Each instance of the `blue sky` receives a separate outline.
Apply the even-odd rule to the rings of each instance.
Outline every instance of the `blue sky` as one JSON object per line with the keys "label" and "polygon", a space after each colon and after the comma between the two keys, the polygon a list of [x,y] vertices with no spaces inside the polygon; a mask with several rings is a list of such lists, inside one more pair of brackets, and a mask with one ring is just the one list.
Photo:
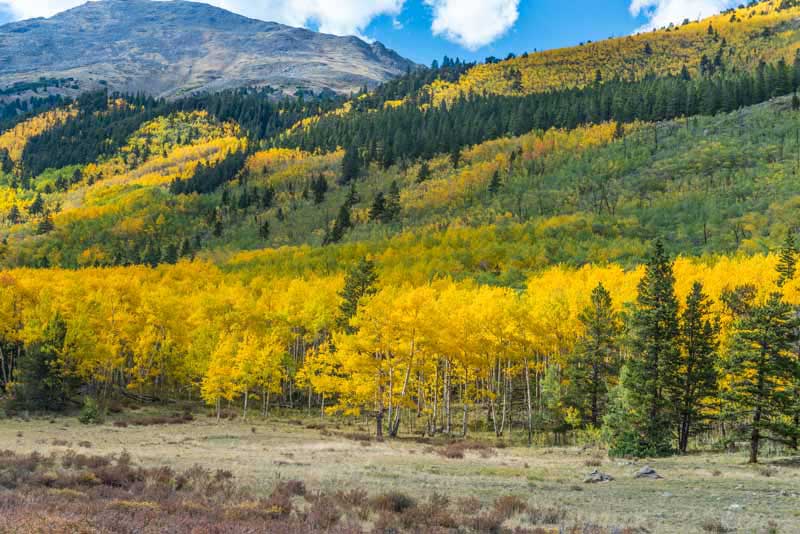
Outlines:
{"label": "blue sky", "polygon": [[[482,60],[490,55],[504,57],[510,52],[518,53],[575,45],[585,40],[598,40],[632,33],[641,30],[712,14],[738,3],[732,0],[351,0],[199,0],[255,18],[275,21],[341,35],[356,35],[368,39],[376,39],[415,61],[426,64],[445,55],[471,60]],[[0,23],[39,16],[49,16],[80,4],[86,0],[0,0]]]}

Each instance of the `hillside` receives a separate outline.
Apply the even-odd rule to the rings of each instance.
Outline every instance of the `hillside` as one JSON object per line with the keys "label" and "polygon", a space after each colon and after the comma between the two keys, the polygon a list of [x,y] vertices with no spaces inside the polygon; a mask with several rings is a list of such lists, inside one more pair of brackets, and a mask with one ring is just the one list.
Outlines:
{"label": "hillside", "polygon": [[0,78],[4,87],[21,82],[38,82],[42,77],[70,82],[49,85],[51,91],[74,95],[73,85],[77,84],[83,91],[104,86],[116,91],[174,97],[188,93],[218,90],[242,86],[269,86],[292,95],[299,90],[319,93],[326,90],[344,93],[358,90],[365,85],[373,86],[405,72],[415,65],[377,43],[369,44],[354,37],[339,37],[246,18],[205,4],[181,1],[161,2],[146,0],[105,0],[90,2],[50,18],[15,22],[0,27]]}
{"label": "hillside", "polygon": [[[20,486],[34,500],[13,502],[15,518],[49,507],[62,520],[70,506],[90,502],[97,515],[105,505],[135,518],[186,515],[182,532],[238,520],[290,531],[790,532],[797,522],[797,457],[800,443],[800,7],[792,0],[760,2],[705,20],[645,34],[476,65],[446,59],[352,95],[277,98],[270,88],[241,87],[169,98],[101,90],[41,100],[0,120],[0,416],[19,414],[12,452],[0,454],[0,487]],[[28,426],[28,413],[78,413],[82,424],[98,425],[96,457],[54,449],[89,427],[50,425],[50,414]],[[276,489],[267,498],[234,491],[231,474],[220,470],[233,461],[257,494],[276,480]],[[139,443],[137,460],[151,468],[169,454],[171,468],[137,472],[119,443]],[[557,495],[560,509],[528,508],[527,494]],[[172,470],[201,455],[216,472],[193,468],[189,479]],[[19,456],[23,446],[48,445],[44,426],[56,435],[45,454]],[[212,488],[231,497],[241,496],[234,509],[215,498]],[[437,492],[426,505],[401,492]],[[260,22],[224,18],[216,23],[265,27]],[[185,438],[163,430],[163,425],[188,425]],[[355,480],[387,494],[372,498]],[[164,5],[181,10],[201,9],[185,2]],[[76,11],[107,9],[109,0]]]}

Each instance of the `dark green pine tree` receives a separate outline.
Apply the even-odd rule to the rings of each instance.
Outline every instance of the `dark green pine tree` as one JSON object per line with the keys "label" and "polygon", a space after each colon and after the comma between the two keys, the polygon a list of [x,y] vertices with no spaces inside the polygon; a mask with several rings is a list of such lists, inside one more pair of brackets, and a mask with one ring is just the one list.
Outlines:
{"label": "dark green pine tree", "polygon": [[787,234],[786,238],[780,252],[779,262],[777,267],[777,271],[779,275],[778,282],[778,286],[782,287],[796,276],[796,268],[798,257],[798,251],[793,232],[790,230]]}
{"label": "dark green pine tree", "polygon": [[385,215],[384,222],[389,223],[395,221],[399,218],[401,210],[400,197],[400,190],[396,181],[392,181],[390,185],[389,190],[386,196],[385,207]]}
{"label": "dark green pine tree", "polygon": [[703,292],[702,283],[696,282],[686,300],[686,306],[680,318],[680,333],[681,363],[679,371],[679,379],[671,396],[676,399],[679,412],[678,449],[681,453],[686,453],[689,438],[706,423],[705,415],[708,411],[704,403],[707,399],[716,397],[718,390],[718,377],[715,365],[717,359],[719,326],[717,321],[712,321],[710,316],[711,302]]}
{"label": "dark green pine tree", "polygon": [[502,181],[501,183],[499,171],[495,170],[491,178],[490,182],[488,186],[488,192],[493,196],[497,194],[500,190],[502,186]]}
{"label": "dark green pine tree", "polygon": [[598,427],[604,413],[608,398],[609,384],[616,379],[619,372],[620,355],[619,348],[619,337],[621,333],[621,321],[618,313],[614,311],[610,294],[601,283],[592,291],[591,304],[582,311],[579,318],[585,330],[585,334],[577,345],[577,349],[566,369],[566,374],[569,380],[568,402],[581,413],[585,423]]}
{"label": "dark green pine tree", "polygon": [[64,378],[65,374],[61,368],[60,359],[63,349],[67,331],[66,321],[57,313],[47,324],[42,340],[27,347],[19,360],[15,380],[13,405],[19,409],[38,411],[59,411],[65,407],[68,397],[68,383]]}
{"label": "dark green pine tree", "polygon": [[378,276],[374,262],[368,258],[364,257],[346,273],[344,287],[339,295],[342,300],[339,307],[339,316],[337,320],[338,327],[349,333],[354,333],[355,329],[350,324],[350,319],[354,317],[363,298],[371,296],[377,293]]}
{"label": "dark green pine tree", "polygon": [[181,243],[179,251],[179,256],[182,258],[194,258],[194,251],[191,244],[189,238],[184,238]]}
{"label": "dark green pine tree", "polygon": [[338,243],[352,226],[351,215],[351,209],[349,204],[346,201],[341,207],[332,227],[324,238],[324,244],[331,244]]}
{"label": "dark green pine tree", "polygon": [[43,213],[44,209],[44,201],[40,193],[37,194],[34,200],[28,208],[29,214],[33,215],[37,215]]}
{"label": "dark green pine tree", "polygon": [[270,225],[268,220],[265,220],[259,227],[259,237],[263,240],[268,240],[270,236]]}
{"label": "dark green pine tree", "polygon": [[174,243],[170,243],[165,247],[163,257],[162,259],[164,263],[173,265],[178,262],[179,256],[178,246]]}
{"label": "dark green pine tree", "polygon": [[320,174],[319,176],[312,181],[311,187],[313,198],[314,204],[318,205],[324,202],[325,196],[327,193],[329,188],[328,183],[324,176]]}
{"label": "dark green pine tree", "polygon": [[10,209],[7,217],[7,221],[12,224],[18,223],[20,219],[20,213],[19,209],[15,203]]}
{"label": "dark green pine tree", "polygon": [[427,161],[424,161],[420,166],[417,176],[416,181],[418,183],[422,183],[429,179],[431,173],[429,165]]}
{"label": "dark green pine tree", "polygon": [[354,147],[350,147],[345,150],[345,154],[342,161],[342,170],[340,182],[341,184],[345,184],[353,182],[359,177],[361,170],[361,161],[357,151]]}
{"label": "dark green pine tree", "polygon": [[674,417],[672,400],[667,397],[668,392],[673,391],[678,380],[678,369],[680,365],[678,303],[674,288],[675,281],[672,263],[666,253],[662,242],[658,240],[647,263],[645,273],[638,287],[638,296],[632,319],[632,357],[628,364],[629,369],[628,380],[625,387],[629,390],[633,408],[631,423],[638,441],[634,446],[640,456],[657,456],[671,453]]}
{"label": "dark green pine tree", "polygon": [[461,153],[461,148],[456,145],[450,150],[450,161],[453,168],[457,169],[461,161],[462,154]]}
{"label": "dark green pine tree", "polygon": [[786,441],[794,437],[797,430],[795,426],[786,422],[791,420],[796,403],[793,390],[785,385],[797,380],[798,368],[795,351],[797,342],[798,320],[794,307],[784,302],[781,293],[773,293],[764,304],[755,304],[755,291],[745,292],[744,301],[733,307],[739,315],[735,323],[731,354],[726,361],[726,373],[731,379],[724,396],[732,407],[732,414],[738,422],[745,420],[750,436],[749,463],[757,463],[761,441],[767,439]]}
{"label": "dark green pine tree", "polygon": [[386,215],[386,202],[384,194],[381,192],[376,193],[376,194],[371,207],[369,211],[369,217],[371,221],[378,222],[384,222]]}
{"label": "dark green pine tree", "polygon": [[9,154],[9,151],[5,148],[0,148],[0,171],[4,174],[10,174],[13,170],[13,162]]}
{"label": "dark green pine tree", "polygon": [[151,241],[148,241],[145,246],[143,250],[141,258],[141,264],[146,265],[153,267],[157,266],[162,256],[161,251],[157,244]]}
{"label": "dark green pine tree", "polygon": [[54,224],[50,215],[46,213],[40,220],[37,225],[36,231],[38,235],[42,235],[46,234],[50,232],[54,229]]}

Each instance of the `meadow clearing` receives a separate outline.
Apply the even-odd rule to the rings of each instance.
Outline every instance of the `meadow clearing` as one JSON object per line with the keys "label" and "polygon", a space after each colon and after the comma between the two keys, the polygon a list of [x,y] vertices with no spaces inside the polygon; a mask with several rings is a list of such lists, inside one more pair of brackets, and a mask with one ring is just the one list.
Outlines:
{"label": "meadow clearing", "polygon": [[[766,457],[759,466],[747,465],[746,452],[692,454],[662,459],[609,459],[603,450],[591,447],[538,447],[510,446],[485,436],[474,436],[470,442],[411,437],[375,442],[363,426],[335,419],[281,417],[223,420],[196,414],[191,421],[140,409],[96,425],[84,425],[71,417],[10,419],[0,421],[0,449],[7,458],[22,458],[33,453],[55,458],[55,467],[38,467],[36,471],[58,472],[63,457],[124,457],[134,465],[149,469],[166,466],[178,473],[200,466],[225,479],[251,500],[274,498],[275,488],[302,482],[305,497],[294,495],[291,513],[305,518],[316,497],[354,491],[357,500],[373,503],[358,512],[341,509],[341,517],[321,523],[318,531],[402,531],[455,532],[478,531],[541,532],[799,532],[800,524],[800,458]],[[414,506],[435,503],[453,513],[442,525],[422,527],[398,518],[405,505],[388,512],[377,503],[385,495],[409,497]],[[142,509],[150,513],[160,502],[152,497],[123,499],[124,493],[111,495],[122,518],[130,514],[131,526],[140,521]],[[60,500],[68,490],[49,480],[28,504],[46,502],[50,491]],[[96,532],[88,516],[63,523],[63,532]],[[596,469],[615,478],[612,482],[585,484],[583,478]],[[656,469],[663,479],[635,479],[634,474],[646,464]],[[0,475],[0,503],[21,490],[10,489]],[[485,524],[468,517],[478,513],[500,519]],[[61,502],[51,513],[68,517],[69,505]],[[15,525],[7,522],[0,525],[0,532],[15,532]],[[0,473],[10,468],[0,454]],[[42,522],[43,531],[62,523]],[[26,509],[24,500],[13,505]],[[123,484],[109,484],[124,490]]]}

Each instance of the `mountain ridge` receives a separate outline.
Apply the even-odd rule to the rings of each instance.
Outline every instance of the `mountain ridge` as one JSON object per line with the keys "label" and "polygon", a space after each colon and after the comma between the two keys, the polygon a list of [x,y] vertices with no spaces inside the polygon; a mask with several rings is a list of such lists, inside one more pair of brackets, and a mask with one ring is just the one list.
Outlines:
{"label": "mountain ridge", "polygon": [[365,85],[372,86],[404,73],[417,65],[377,42],[369,44],[356,37],[340,37],[249,18],[210,5],[182,0],[155,2],[151,0],[102,0],[89,2],[51,17],[25,20],[0,26],[0,79],[3,86],[42,78],[75,79],[84,90],[104,85],[116,91],[141,92],[163,97],[176,97],[184,94],[227,89],[242,86],[271,86],[285,93],[307,90],[317,93],[327,90],[342,93],[354,91]]}

